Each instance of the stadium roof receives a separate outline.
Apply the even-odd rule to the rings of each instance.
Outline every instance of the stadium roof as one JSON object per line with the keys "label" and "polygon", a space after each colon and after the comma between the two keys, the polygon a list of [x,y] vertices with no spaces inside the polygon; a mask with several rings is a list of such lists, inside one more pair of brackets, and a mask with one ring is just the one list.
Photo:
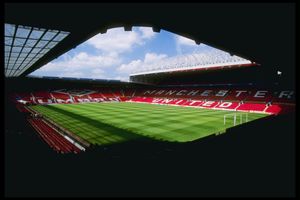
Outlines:
{"label": "stadium roof", "polygon": [[49,30],[41,28],[30,27],[26,26],[11,24],[5,24],[5,77],[19,76],[20,75],[29,68],[41,58],[67,36],[70,33],[56,30]]}
{"label": "stadium roof", "polygon": [[[56,58],[100,32],[103,33],[110,28],[124,26],[126,30],[131,30],[131,26],[151,26],[155,32],[162,29],[193,39],[198,44],[202,42],[211,46],[231,53],[232,54],[260,63],[272,70],[276,67],[285,74],[286,72],[294,74],[295,22],[295,13],[294,4],[260,4],[232,4],[228,3],[224,4],[209,3],[203,4],[149,4],[147,3],[135,4],[124,3],[114,4],[50,3],[7,3],[5,6],[5,24],[22,25],[24,29],[31,30],[35,28],[43,29],[43,33],[53,30],[62,31],[70,33],[67,37],[47,51],[46,49],[41,49],[45,54],[39,55],[31,60],[26,66],[21,64],[14,66],[6,66],[6,70],[13,70],[6,75],[16,75],[25,76]],[[6,64],[9,64],[9,55],[6,59]],[[19,49],[16,55],[21,57]],[[15,71],[15,67],[19,68],[19,71]],[[49,38],[48,43],[52,42]],[[33,56],[28,53],[29,57]]]}
{"label": "stadium roof", "polygon": [[143,66],[142,70],[137,71],[131,74],[130,76],[149,74],[165,72],[171,72],[187,70],[197,70],[211,68],[209,69],[230,66],[230,67],[235,66],[246,66],[252,64],[252,62],[243,58],[236,56],[231,56],[226,52],[215,49],[216,50],[204,53],[194,53],[185,55],[181,55],[168,58],[159,61],[155,63],[149,65]]}

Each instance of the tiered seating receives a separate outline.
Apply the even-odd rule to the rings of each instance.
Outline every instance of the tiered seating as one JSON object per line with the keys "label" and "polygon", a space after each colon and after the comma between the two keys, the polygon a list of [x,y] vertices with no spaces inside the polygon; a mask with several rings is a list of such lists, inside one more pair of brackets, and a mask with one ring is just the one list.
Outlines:
{"label": "tiered seating", "polygon": [[249,102],[254,102],[267,103],[271,101],[272,97],[272,95],[270,91],[266,90],[249,90],[250,94],[244,99],[244,101]]}
{"label": "tiered seating", "polygon": [[130,100],[128,101],[138,102],[153,103],[153,98],[149,97],[135,97]]}
{"label": "tiered seating", "polygon": [[218,109],[225,109],[234,110],[241,104],[238,102],[232,102],[227,101],[223,102],[219,104],[214,108]]}
{"label": "tiered seating", "polygon": [[189,100],[187,101],[183,104],[181,105],[190,106],[200,106],[205,102],[202,100]]}
{"label": "tiered seating", "polygon": [[213,89],[211,93],[212,94],[208,96],[207,99],[208,100],[223,100],[228,94],[230,90],[228,89]]}
{"label": "tiered seating", "polygon": [[142,93],[140,92],[144,92],[144,91],[143,89],[123,89],[124,96],[130,98],[136,96],[134,97],[139,96],[144,96],[140,94]]}
{"label": "tiered seating", "polygon": [[[108,88],[94,89],[78,89],[68,90],[64,89],[54,91],[50,93],[46,92],[36,92],[25,94],[16,94],[15,99],[24,104],[24,102],[31,102],[40,104],[52,102],[57,103],[92,102],[118,101],[127,101],[151,103],[200,107],[204,108],[223,109],[256,112],[279,113],[283,113],[283,104],[294,105],[294,92],[289,90],[283,91],[274,91],[263,89],[249,89],[237,88],[233,89],[215,88],[207,88],[189,87],[181,88],[177,87],[171,88],[163,88],[144,89],[114,89],[112,90]],[[271,103],[278,106],[280,109],[275,106],[266,107]]]}
{"label": "tiered seating", "polygon": [[98,92],[94,92],[96,93],[92,93],[88,95],[90,97],[93,102],[101,102],[105,101],[106,98],[100,93]]}
{"label": "tiered seating", "polygon": [[222,99],[225,101],[240,101],[245,100],[245,99],[249,94],[248,90],[242,89],[233,89],[235,90],[230,90],[227,95]]}
{"label": "tiered seating", "polygon": [[62,153],[79,153],[80,151],[81,150],[67,140],[61,135],[58,133],[51,127],[41,119],[35,118],[31,118],[33,119],[28,119],[28,120],[30,123],[39,134],[44,141],[52,148],[56,151]]}
{"label": "tiered seating", "polygon": [[175,97],[185,98],[190,99],[205,100],[209,98],[212,94],[213,90],[197,89],[183,88],[185,89],[180,89],[176,90],[179,92],[175,93]]}
{"label": "tiered seating", "polygon": [[78,96],[73,96],[73,98],[75,102],[80,102],[78,103],[83,102],[92,102],[91,97],[88,95],[82,95]]}
{"label": "tiered seating", "polygon": [[111,90],[113,96],[116,97],[123,97],[123,94],[121,94],[121,91],[117,89],[112,89],[114,90]]}
{"label": "tiered seating", "polygon": [[70,95],[68,94],[56,92],[51,92],[51,94],[54,98],[57,104],[58,103],[73,103],[74,101],[72,100]]}
{"label": "tiered seating", "polygon": [[234,110],[250,112],[264,112],[272,114],[276,114],[283,113],[287,110],[292,110],[292,106],[286,105],[273,105],[268,107],[267,104],[263,103],[242,103],[238,102],[222,101],[212,101],[196,100],[178,99],[164,98],[142,97],[135,97],[131,99],[128,101],[133,102],[139,102],[146,103],[161,104],[176,105],[185,106],[189,106],[205,108],[211,108],[219,110]]}
{"label": "tiered seating", "polygon": [[193,88],[169,88],[165,89],[160,89],[144,90],[144,92],[141,92],[139,96],[153,97],[170,98],[183,98],[188,99],[209,100],[222,100],[229,93],[229,89],[213,89]]}
{"label": "tiered seating", "polygon": [[55,102],[51,99],[53,99],[50,94],[49,92],[39,91],[41,92],[32,92],[32,96],[33,96],[36,103],[39,104],[43,104],[51,103]]}
{"label": "tiered seating", "polygon": [[201,94],[201,90],[197,89],[181,88],[168,88],[164,89],[155,89],[145,90],[141,92],[140,92],[139,96],[153,97],[170,98],[199,98],[203,99],[208,97],[204,96],[202,97],[198,95]]}
{"label": "tiered seating", "polygon": [[117,89],[113,89],[112,92],[113,96],[120,101],[125,101],[128,99],[125,95],[124,97],[124,92],[121,90]]}
{"label": "tiered seating", "polygon": [[274,97],[272,99],[272,103],[283,104],[281,103],[289,104],[293,103],[295,101],[295,97],[294,92],[289,90],[290,91],[286,91],[282,90],[284,91],[277,92],[273,95]]}
{"label": "tiered seating", "polygon": [[188,100],[184,99],[172,99],[172,100],[167,103],[167,104],[174,105],[179,105],[183,106],[184,104],[188,102]]}
{"label": "tiered seating", "polygon": [[[67,90],[65,89],[48,92],[43,91],[28,93],[14,94],[13,99],[17,104],[17,109],[23,112],[30,112],[37,117],[42,117],[33,111],[28,107],[27,109],[23,106],[27,104],[64,103],[99,102],[116,101],[123,101],[170,105],[175,106],[182,106],[221,110],[234,110],[246,112],[258,112],[272,114],[281,114],[290,112],[295,109],[294,96],[293,91],[281,91],[275,92],[267,90],[232,89],[200,88],[177,88],[135,89],[125,89],[121,90],[117,89],[112,90],[105,88],[99,89],[79,89]],[[30,124],[35,128],[43,140],[51,146],[56,152],[67,153],[73,152],[77,153],[81,150],[70,142],[63,136],[58,133],[55,129],[40,118],[29,119]]]}
{"label": "tiered seating", "polygon": [[252,112],[258,111],[263,112],[265,110],[266,106],[266,104],[249,103],[248,103],[243,103],[245,104],[241,104],[237,109],[239,111],[251,111],[249,112],[254,111]]}
{"label": "tiered seating", "polygon": [[99,91],[103,96],[104,97],[109,98],[113,98],[117,97],[114,95],[110,89],[102,89]]}
{"label": "tiered seating", "polygon": [[13,95],[14,97],[15,102],[19,103],[28,104],[26,103],[32,104],[34,103],[33,98],[30,93],[17,93]]}
{"label": "tiered seating", "polygon": [[204,108],[213,108],[220,104],[218,101],[206,101],[204,102],[200,105],[200,106]]}
{"label": "tiered seating", "polygon": [[135,96],[144,97],[152,97],[156,95],[154,95],[155,93],[156,92],[158,91],[154,89],[148,89],[146,90],[142,89],[138,89],[136,92]]}
{"label": "tiered seating", "polygon": [[75,96],[74,95],[74,100],[77,102],[97,102],[114,101],[118,101],[125,100],[125,98],[123,97],[116,97],[115,95],[107,93],[104,94],[99,92],[95,92],[87,95]]}
{"label": "tiered seating", "polygon": [[266,108],[265,112],[270,113],[279,114],[280,113],[282,109],[280,105],[270,105],[272,106],[267,106],[267,110]]}
{"label": "tiered seating", "polygon": [[130,100],[130,101],[137,102],[151,103],[162,104],[174,105],[187,106],[199,107],[206,108],[226,109],[232,110],[236,109],[239,105],[239,103],[235,102],[230,102],[210,101],[197,100],[177,99],[168,99],[162,98],[142,97],[135,97]]}

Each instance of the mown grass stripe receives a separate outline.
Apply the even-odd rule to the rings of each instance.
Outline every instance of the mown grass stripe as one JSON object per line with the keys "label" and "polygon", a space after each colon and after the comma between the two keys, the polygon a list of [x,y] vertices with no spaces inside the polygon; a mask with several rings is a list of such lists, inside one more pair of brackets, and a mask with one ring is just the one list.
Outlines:
{"label": "mown grass stripe", "polygon": [[[203,109],[188,107],[171,106],[150,104],[126,103],[94,103],[72,104],[60,104],[45,106],[32,106],[32,108],[40,112],[60,125],[65,127],[92,143],[101,145],[106,144],[111,144],[117,142],[121,142],[143,136],[158,140],[183,142],[195,140],[217,132],[224,131],[228,128],[233,126],[233,118],[229,116],[225,127],[223,121],[224,114],[234,113],[231,111],[221,110]],[[262,114],[248,113],[248,121],[257,119],[266,116]]]}

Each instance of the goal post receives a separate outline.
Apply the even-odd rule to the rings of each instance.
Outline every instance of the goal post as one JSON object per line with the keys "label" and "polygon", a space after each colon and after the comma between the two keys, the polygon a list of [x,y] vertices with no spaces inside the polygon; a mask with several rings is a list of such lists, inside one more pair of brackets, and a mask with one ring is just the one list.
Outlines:
{"label": "goal post", "polygon": [[223,120],[224,124],[225,126],[226,124],[226,120],[228,123],[229,119],[231,119],[233,120],[233,126],[235,126],[243,123],[248,122],[248,113],[231,113],[229,114],[224,114]]}

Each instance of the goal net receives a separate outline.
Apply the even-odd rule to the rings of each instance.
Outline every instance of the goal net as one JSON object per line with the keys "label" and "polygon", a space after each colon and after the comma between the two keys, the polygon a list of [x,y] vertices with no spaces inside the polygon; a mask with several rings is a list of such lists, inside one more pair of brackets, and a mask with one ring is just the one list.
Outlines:
{"label": "goal net", "polygon": [[248,122],[248,113],[232,113],[228,114],[225,114],[224,117],[224,125],[232,125],[234,126],[239,125],[243,123]]}

